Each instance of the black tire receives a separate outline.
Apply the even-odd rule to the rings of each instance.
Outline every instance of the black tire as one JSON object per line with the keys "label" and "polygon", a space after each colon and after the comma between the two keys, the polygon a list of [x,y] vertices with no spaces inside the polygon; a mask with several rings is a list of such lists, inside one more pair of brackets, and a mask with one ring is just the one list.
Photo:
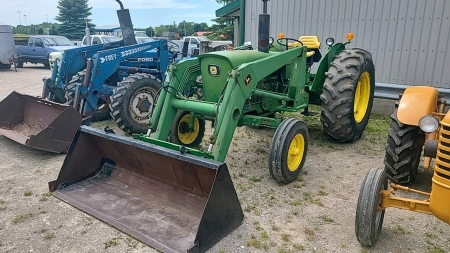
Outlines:
{"label": "black tire", "polygon": [[[99,99],[97,103],[97,108],[94,112],[91,119],[91,122],[97,122],[107,120],[111,118],[110,112],[111,112],[108,104],[107,101],[101,100]],[[73,76],[71,82],[77,82],[81,84],[85,81],[84,80],[86,73],[86,69],[84,69]],[[71,96],[73,96],[73,93],[71,93]]]}
{"label": "black tire", "polygon": [[111,111],[108,103],[102,100],[99,100],[97,104],[98,106],[93,115],[91,121],[94,122],[102,121],[110,119],[111,117],[110,113]]}
{"label": "black tire", "polygon": [[416,176],[422,152],[423,146],[418,143],[423,143],[425,136],[422,130],[417,126],[406,125],[400,122],[397,117],[397,111],[398,103],[397,101],[393,114],[391,114],[391,123],[388,134],[385,157],[384,159],[385,169],[389,179],[394,183],[403,184],[407,184],[412,182]]}
{"label": "black tire", "polygon": [[20,60],[18,60],[17,63],[17,67],[19,68],[23,68],[24,62]]}
{"label": "black tire", "polygon": [[[117,88],[114,89],[110,104],[111,114],[115,123],[117,124],[119,128],[128,133],[146,133],[148,129],[148,124],[154,107],[154,103],[156,100],[158,90],[162,87],[162,81],[153,75],[144,73],[137,73],[127,77],[117,84]],[[144,106],[150,106],[142,110],[132,105],[133,101],[141,94],[148,95],[147,100],[140,100],[148,103]]]}
{"label": "black tire", "polygon": [[386,173],[380,168],[373,168],[370,169],[361,186],[357,204],[355,220],[355,232],[358,242],[365,247],[371,247],[375,245],[379,238],[384,218],[385,210],[378,211],[378,207],[381,202],[382,196],[380,193],[381,190],[386,190],[388,187],[388,179]]}
{"label": "black tire", "polygon": [[170,138],[171,142],[180,145],[193,148],[197,147],[202,141],[205,131],[205,120],[196,118],[194,120],[194,131],[189,131],[189,118],[190,112],[179,110],[174,120],[170,133]]}
{"label": "black tire", "polygon": [[[371,54],[363,49],[353,49],[349,50],[344,50],[338,54],[330,65],[328,72],[325,73],[325,79],[323,87],[323,92],[320,97],[321,101],[321,121],[326,134],[339,142],[352,142],[360,138],[368,123],[373,103],[375,84],[375,71]],[[367,96],[362,96],[360,109],[359,113],[355,112],[355,97],[361,97],[356,95],[358,88],[363,90],[362,92],[366,91]]]}
{"label": "black tire", "polygon": [[[271,175],[277,182],[287,184],[297,179],[298,176],[303,168],[306,159],[309,139],[307,125],[303,122],[294,118],[290,118],[284,120],[278,127],[274,134],[270,148],[268,163],[269,170]],[[302,146],[299,156],[299,160],[293,160],[289,161],[289,153],[290,147],[294,140],[298,146]]]}

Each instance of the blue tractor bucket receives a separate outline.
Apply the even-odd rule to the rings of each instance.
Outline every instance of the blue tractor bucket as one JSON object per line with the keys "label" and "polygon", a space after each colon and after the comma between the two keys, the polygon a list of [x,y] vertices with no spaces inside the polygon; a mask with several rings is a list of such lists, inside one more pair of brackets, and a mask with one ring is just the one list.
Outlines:
{"label": "blue tractor bucket", "polygon": [[81,210],[128,234],[144,243],[164,252],[204,252],[240,225],[243,220],[243,213],[226,164],[176,151],[159,146],[85,126],[79,126],[57,179],[49,183],[50,192],[56,197]]}
{"label": "blue tractor bucket", "polygon": [[82,116],[73,107],[52,102],[44,99],[22,94],[13,92],[0,102],[0,134],[17,142],[32,148],[58,153],[66,153],[77,130],[82,123]]}

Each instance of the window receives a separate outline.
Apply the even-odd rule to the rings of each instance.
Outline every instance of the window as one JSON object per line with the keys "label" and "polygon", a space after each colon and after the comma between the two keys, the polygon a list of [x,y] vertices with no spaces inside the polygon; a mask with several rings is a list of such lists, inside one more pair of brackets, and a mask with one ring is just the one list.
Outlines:
{"label": "window", "polygon": [[200,43],[196,40],[198,39],[192,38],[191,39],[191,44],[199,45],[198,44]]}
{"label": "window", "polygon": [[31,37],[29,41],[29,42],[28,46],[31,47],[33,46],[35,39],[34,37]]}
{"label": "window", "polygon": [[92,42],[93,46],[95,44],[102,44],[102,40],[101,42],[100,38],[96,37],[93,38],[93,44]]}
{"label": "window", "polygon": [[43,43],[41,38],[36,38],[35,41],[35,47],[43,47]]}

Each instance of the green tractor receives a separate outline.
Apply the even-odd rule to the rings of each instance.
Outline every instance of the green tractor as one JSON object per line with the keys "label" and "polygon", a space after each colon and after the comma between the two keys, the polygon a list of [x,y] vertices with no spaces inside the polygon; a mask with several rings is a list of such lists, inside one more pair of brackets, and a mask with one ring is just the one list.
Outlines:
{"label": "green tractor", "polygon": [[[272,177],[278,182],[287,184],[296,179],[304,165],[308,149],[308,129],[306,124],[298,118],[284,118],[284,112],[301,112],[306,115],[312,114],[308,109],[308,104],[321,105],[321,119],[325,133],[339,142],[351,142],[360,138],[368,122],[373,102],[375,73],[371,54],[363,49],[344,49],[354,36],[349,34],[345,43],[335,43],[332,38],[327,38],[328,52],[322,57],[319,50],[321,46],[317,36],[302,36],[298,40],[282,37],[275,40],[269,38],[270,17],[267,13],[267,0],[264,0],[264,13],[260,15],[258,50],[249,50],[247,45],[234,50],[206,53],[194,59],[184,60],[169,66],[166,76],[155,105],[147,134],[135,134],[132,138],[116,135],[83,125],[78,129],[57,179],[49,183],[49,188],[53,195],[152,246],[164,252],[204,252],[243,222],[243,213],[225,159],[236,128],[243,126],[276,128],[270,148],[268,166]],[[212,121],[212,133],[204,150],[197,149],[206,133],[205,121]],[[320,62],[315,75],[310,71],[315,62]]]}
{"label": "green tractor", "polygon": [[[268,164],[270,173],[275,180],[281,183],[289,183],[296,179],[302,169],[308,149],[308,129],[304,122],[296,118],[283,118],[283,112],[294,112],[301,111],[305,115],[315,115],[307,109],[309,104],[321,106],[321,120],[325,133],[337,142],[351,142],[359,139],[368,123],[373,102],[375,72],[371,54],[363,49],[344,49],[351,40],[354,34],[348,33],[346,43],[335,43],[332,38],[327,38],[328,50],[323,58],[320,52],[320,43],[317,36],[302,36],[297,40],[281,36],[276,40],[260,37],[258,50],[240,50],[215,52],[201,55],[196,59],[187,60],[169,67],[165,82],[149,125],[149,133],[142,135],[133,135],[136,139],[177,150],[181,149],[196,155],[222,162],[224,161],[236,127],[246,126],[276,128],[271,145]],[[205,120],[212,121],[212,133],[209,139],[209,149],[205,152],[195,149],[201,143],[205,133]],[[320,62],[315,74],[311,73],[311,68],[314,62]],[[264,32],[261,36],[269,34]]]}

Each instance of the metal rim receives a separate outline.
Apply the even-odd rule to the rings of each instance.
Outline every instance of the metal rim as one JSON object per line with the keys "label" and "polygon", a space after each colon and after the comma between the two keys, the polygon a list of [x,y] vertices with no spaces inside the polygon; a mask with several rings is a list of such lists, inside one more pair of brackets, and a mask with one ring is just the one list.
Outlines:
{"label": "metal rim", "polygon": [[292,171],[296,171],[300,165],[302,161],[304,152],[305,150],[305,142],[304,138],[302,134],[296,134],[292,140],[289,147],[287,161],[287,165],[289,170]]}
{"label": "metal rim", "polygon": [[186,145],[190,144],[194,142],[198,136],[200,127],[199,120],[196,118],[194,118],[194,126],[193,131],[189,131],[189,128],[190,114],[186,114],[186,115],[182,117],[178,125],[178,137],[181,142]]}
{"label": "metal rim", "polygon": [[134,121],[138,123],[146,123],[152,114],[154,102],[154,98],[155,96],[151,88],[145,87],[137,90],[132,96],[130,103],[130,107],[129,107],[131,115]]}
{"label": "metal rim", "polygon": [[367,71],[363,73],[362,74],[358,82],[354,98],[354,114],[355,120],[358,124],[359,123],[363,120],[366,114],[369,104],[370,96],[371,92],[370,77],[369,73]]}

